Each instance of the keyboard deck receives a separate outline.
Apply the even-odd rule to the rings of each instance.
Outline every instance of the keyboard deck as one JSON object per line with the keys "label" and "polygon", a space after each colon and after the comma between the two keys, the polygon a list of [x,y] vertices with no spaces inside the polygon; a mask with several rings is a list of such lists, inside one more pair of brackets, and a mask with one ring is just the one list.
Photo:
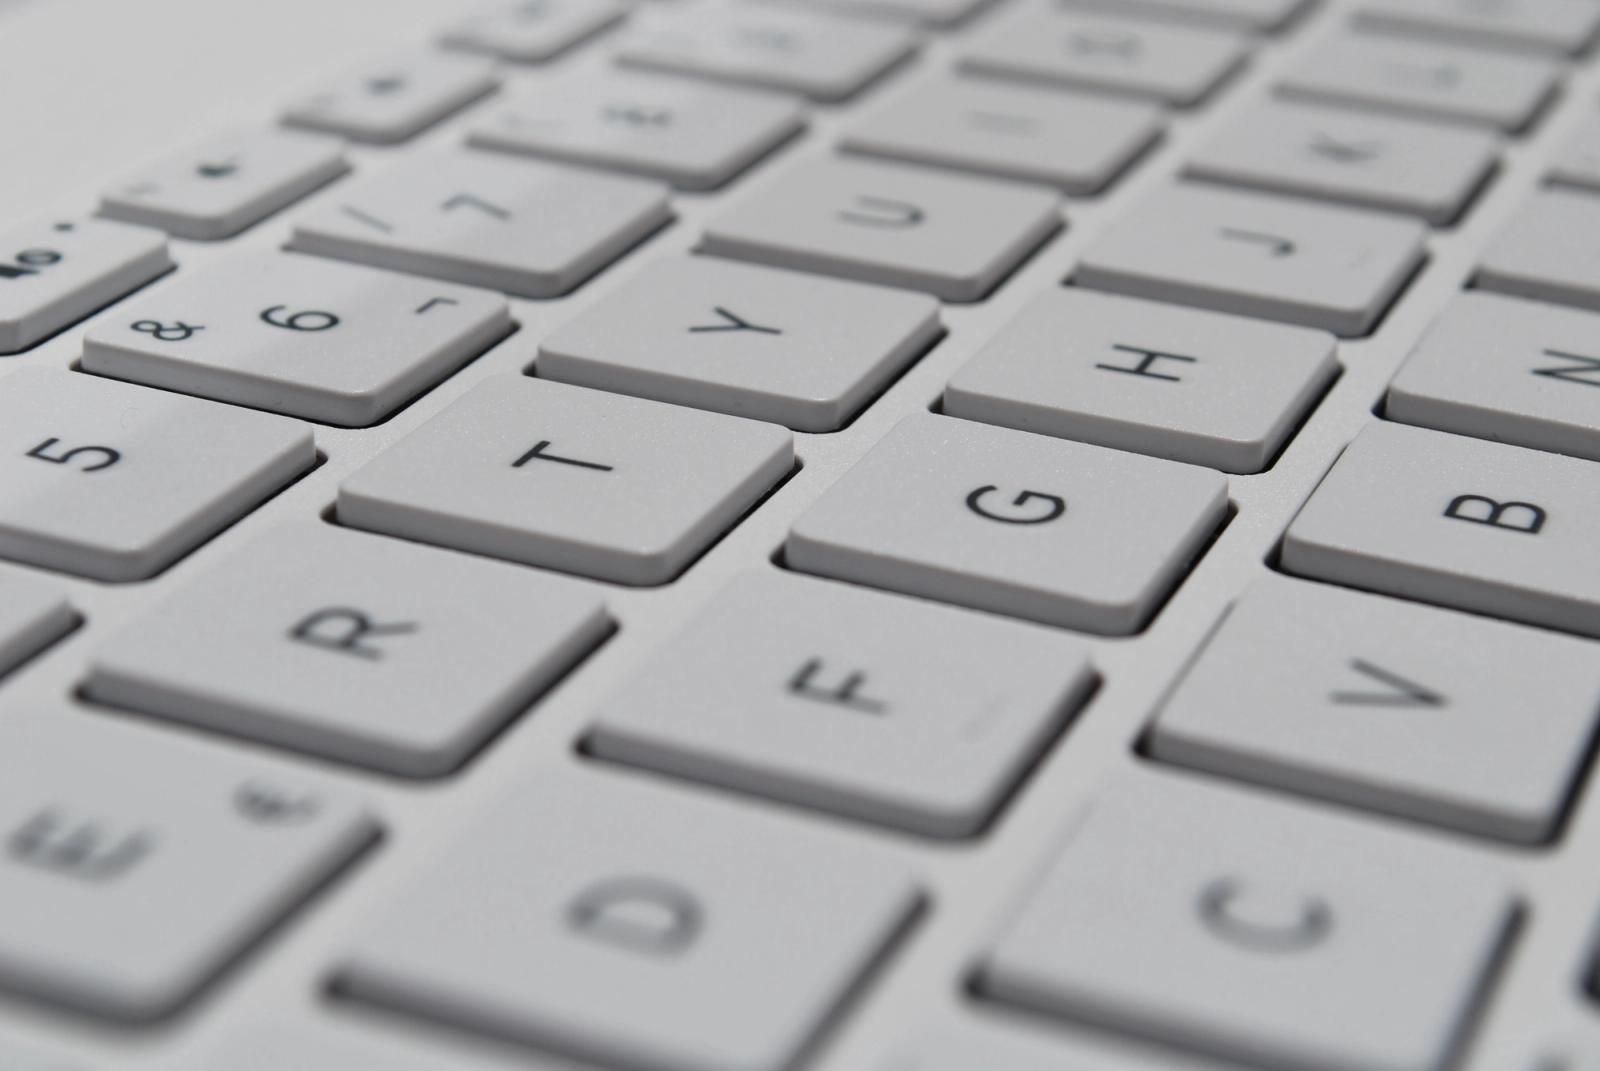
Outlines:
{"label": "keyboard deck", "polygon": [[[1587,788],[1600,699],[1599,384],[1600,85],[1593,0],[1004,0],[972,6],[928,0],[546,0],[521,26],[479,20],[444,0],[224,5],[197,0],[35,0],[0,9],[0,71],[25,103],[0,120],[7,144],[38,148],[0,173],[0,356],[0,1022],[0,1070],[552,1071],[1586,1071],[1599,1065],[1600,816]],[[56,281],[63,301],[16,311],[4,289]]]}

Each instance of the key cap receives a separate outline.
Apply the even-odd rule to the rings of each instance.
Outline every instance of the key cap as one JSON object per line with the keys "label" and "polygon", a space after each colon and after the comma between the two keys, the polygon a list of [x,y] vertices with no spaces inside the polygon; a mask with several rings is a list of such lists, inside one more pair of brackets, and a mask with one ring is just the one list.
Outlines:
{"label": "key cap", "polygon": [[0,382],[0,557],[107,581],[131,581],[154,575],[234,521],[317,462],[311,428],[290,420],[78,374],[41,369],[22,369]]}
{"label": "key cap", "polygon": [[577,585],[517,568],[320,525],[308,524],[276,529],[103,644],[94,658],[86,688],[94,700],[404,776],[434,778],[455,769],[604,638],[609,622],[600,598]]}
{"label": "key cap", "polygon": [[537,366],[539,377],[778,423],[803,431],[825,432],[841,428],[941,334],[938,304],[926,296],[701,257],[659,260],[541,344]]}
{"label": "key cap", "polygon": [[985,23],[969,40],[958,61],[961,69],[975,74],[1067,87],[1122,93],[1175,106],[1194,106],[1215,91],[1241,67],[1249,51],[1242,37],[1222,32],[1108,18],[1044,5],[1017,8]]}
{"label": "key cap", "polygon": [[846,151],[1050,185],[1075,196],[1101,191],[1158,140],[1162,132],[1161,113],[1155,106],[957,78],[945,78],[921,85],[886,104],[846,131],[842,144]]}
{"label": "key cap", "polygon": [[666,1071],[784,1071],[892,941],[916,905],[917,891],[899,866],[715,801],[666,793],[655,785],[547,770],[464,833],[456,851],[418,877],[358,942],[337,979],[337,991],[355,1001],[595,1062]]}
{"label": "key cap", "polygon": [[1525,130],[1542,111],[1557,89],[1559,70],[1551,61],[1537,57],[1488,53],[1412,41],[1354,36],[1330,39],[1288,69],[1279,87],[1280,93],[1295,98],[1489,127],[1510,133]]}
{"label": "key cap", "polygon": [[488,1055],[491,1046],[470,1046],[457,1035],[440,1039],[436,1045],[426,1042],[415,1032],[395,1032],[390,1023],[378,1023],[359,1034],[318,1030],[313,1034],[301,1018],[267,1025],[233,1035],[220,1044],[207,1047],[187,1071],[359,1071],[576,1071],[569,1062],[520,1055],[515,1060],[497,1055]]}
{"label": "key cap", "polygon": [[1600,461],[1600,370],[1600,351],[1592,343],[1600,329],[1600,316],[1476,290],[1456,296],[1392,381],[1384,413],[1392,420]]}
{"label": "key cap", "polygon": [[925,414],[906,417],[796,521],[786,545],[786,564],[797,570],[1089,632],[1126,635],[1142,628],[1224,517],[1227,506],[1226,481],[1220,474],[1199,468]]}
{"label": "key cap", "polygon": [[1042,1029],[1039,1024],[987,1016],[941,1022],[918,1031],[917,1039],[900,1047],[888,1061],[873,1071],[1120,1071],[1238,1071],[1237,1065],[1226,1066],[1188,1054],[1177,1055],[1113,1035],[1075,1030],[1070,1033]]}
{"label": "key cap", "polygon": [[1590,190],[1600,190],[1600,115],[1588,115],[1572,131],[1553,163],[1548,178],[1551,183],[1560,186],[1569,186]]}
{"label": "key cap", "polygon": [[64,711],[5,722],[4,753],[27,758],[11,764],[0,786],[0,877],[10,909],[0,917],[0,987],[103,1018],[132,1022],[158,1019],[175,1011],[354,858],[375,837],[376,827],[359,806],[317,786],[177,737]]}
{"label": "key cap", "polygon": [[1589,565],[1600,531],[1600,469],[1589,462],[1400,425],[1372,424],[1348,448],[1290,526],[1283,547],[1283,566],[1292,573],[1548,627],[1600,636],[1600,576]]}
{"label": "key cap", "polygon": [[349,171],[340,143],[296,131],[261,129],[231,133],[186,149],[153,164],[119,184],[102,197],[99,213],[118,220],[161,228],[174,236],[197,240],[215,240],[230,237],[280,211]]}
{"label": "key cap", "polygon": [[297,222],[290,245],[293,249],[535,298],[554,297],[571,290],[664,225],[672,218],[665,190],[652,183],[537,162],[512,160],[479,153],[441,153],[412,159],[327,202]]}
{"label": "key cap", "polygon": [[[163,388],[343,426],[364,426],[377,422],[512,331],[506,301],[498,295],[367,268],[266,251],[240,251],[143,298],[99,322],[84,340],[83,367],[90,371]],[[150,324],[189,324],[193,332],[151,332]]]}
{"label": "key cap", "polygon": [[1092,680],[1086,649],[1044,631],[969,613],[789,576],[749,573],[728,588],[617,696],[604,704],[586,745],[596,756],[935,837],[973,836],[991,819],[1027,768],[1082,703]]}
{"label": "key cap", "polygon": [[1486,986],[1513,916],[1511,897],[1496,872],[1460,850],[1325,813],[1277,805],[1251,796],[1146,776],[1119,782],[1103,794],[1026,905],[1007,928],[983,969],[982,990],[997,999],[1049,1014],[1080,1018],[1261,1066],[1433,1071],[1444,1066]]}
{"label": "key cap", "polygon": [[411,539],[634,585],[663,583],[680,572],[794,466],[791,433],[775,426],[517,376],[500,376],[484,381],[436,417],[348,478],[340,488],[337,509],[341,523]]}
{"label": "key cap", "polygon": [[622,43],[617,59],[623,66],[681,74],[796,93],[819,101],[839,102],[847,99],[911,56],[918,43],[910,29],[892,23],[837,19],[809,12],[756,5],[703,6],[657,13],[653,23],[636,25]]}
{"label": "key cap", "polygon": [[979,301],[1061,226],[1058,196],[1045,188],[987,181],[917,168],[844,159],[815,159],[787,169],[777,180],[722,212],[708,224],[701,247],[706,253],[924,291],[949,301]]}
{"label": "key cap", "polygon": [[0,355],[21,352],[170,270],[173,266],[164,236],[158,231],[92,218],[56,217],[34,221],[6,232],[0,240]]}
{"label": "key cap", "polygon": [[515,63],[543,63],[613,27],[627,16],[630,7],[620,0],[522,0],[516,3],[494,5],[446,30],[440,41],[447,46],[485,54]]}
{"label": "key cap", "polygon": [[1255,106],[1201,146],[1185,166],[1188,176],[1224,183],[1415,215],[1442,226],[1458,219],[1498,166],[1498,139],[1488,132],[1279,101]]}
{"label": "key cap", "polygon": [[598,74],[554,79],[488,112],[468,136],[472,145],[630,172],[668,182],[681,189],[706,190],[721,186],[799,132],[805,124],[804,112],[795,100],[773,94],[739,91],[672,78],[608,71]]}
{"label": "key cap", "polygon": [[951,380],[944,397],[945,414],[1235,472],[1263,471],[1337,373],[1334,339],[1321,332],[1066,288],[1038,296]]}
{"label": "key cap", "polygon": [[[1552,838],[1583,770],[1600,703],[1600,681],[1592,645],[1555,635],[1318,585],[1270,577],[1253,585],[1227,615],[1160,714],[1148,741],[1155,758],[1489,837],[1533,844]],[[1532,697],[1537,696],[1538,718],[1520,716]]]}
{"label": "key cap", "polygon": [[1064,5],[1112,14],[1146,16],[1168,20],[1213,26],[1238,32],[1268,33],[1281,29],[1313,6],[1314,0],[1057,0]]}
{"label": "key cap", "polygon": [[1569,190],[1552,189],[1535,192],[1503,226],[1484,252],[1477,278],[1479,287],[1540,300],[1600,310],[1600,264],[1591,237],[1600,226],[1600,205],[1592,195]]}
{"label": "key cap", "polygon": [[947,29],[964,22],[988,6],[992,0],[764,0],[768,2],[793,4],[798,7],[809,7],[845,15],[898,20],[933,29]]}
{"label": "key cap", "polygon": [[63,593],[53,586],[36,580],[21,570],[0,570],[0,678],[67,634],[77,624],[77,618]]}
{"label": "key cap", "polygon": [[491,63],[470,57],[432,53],[397,56],[367,66],[321,88],[291,105],[283,118],[287,124],[373,143],[397,143],[410,139],[436,123],[495,90],[499,81]]}
{"label": "key cap", "polygon": [[1083,254],[1074,279],[1081,285],[1156,300],[1198,305],[1224,312],[1282,320],[1351,337],[1367,333],[1397,297],[1424,259],[1426,229],[1420,222],[1357,209],[1311,204],[1292,199],[1180,184],[1158,192],[1108,228]]}
{"label": "key cap", "polygon": [[1600,10],[1584,0],[1363,0],[1352,15],[1353,24],[1360,30],[1420,38],[1433,42],[1446,42],[1558,55],[1578,55],[1593,45],[1600,32]]}

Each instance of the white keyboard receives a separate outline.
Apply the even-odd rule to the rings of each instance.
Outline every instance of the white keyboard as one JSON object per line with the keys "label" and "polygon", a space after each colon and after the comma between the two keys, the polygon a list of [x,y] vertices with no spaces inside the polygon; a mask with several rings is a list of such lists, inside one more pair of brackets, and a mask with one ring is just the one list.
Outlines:
{"label": "white keyboard", "polygon": [[0,1071],[1597,1071],[1600,1045],[1600,807],[1589,788],[1600,701],[1600,191],[1600,0],[524,0],[466,9],[449,0],[25,0],[0,4],[0,145],[0,1008]]}

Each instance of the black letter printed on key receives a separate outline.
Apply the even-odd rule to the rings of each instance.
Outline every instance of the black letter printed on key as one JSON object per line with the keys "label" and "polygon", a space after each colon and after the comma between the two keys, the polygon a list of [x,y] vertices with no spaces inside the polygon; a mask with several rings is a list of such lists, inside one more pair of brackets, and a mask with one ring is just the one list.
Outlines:
{"label": "black letter printed on key", "polygon": [[1098,363],[1093,367],[1097,369],[1134,375],[1150,379],[1174,382],[1181,382],[1183,378],[1177,375],[1153,370],[1162,360],[1166,360],[1191,364],[1199,363],[1197,358],[1173,353],[1150,350],[1141,347],[1113,344],[1112,350],[1139,356],[1137,362],[1131,366],[1102,363]]}
{"label": "black letter printed on key", "polygon": [[887,713],[888,705],[883,701],[862,696],[860,691],[866,680],[865,673],[854,671],[845,676],[840,683],[831,688],[818,686],[812,683],[824,664],[820,658],[813,658],[805,662],[788,683],[787,688],[790,693],[805,698],[837,705],[872,714]]}
{"label": "black letter printed on key", "polygon": [[290,639],[324,649],[372,660],[380,660],[386,652],[369,642],[379,637],[415,633],[419,626],[408,622],[379,624],[364,612],[346,607],[334,607],[316,611],[299,621],[289,632]]}
{"label": "black letter printed on key", "polygon": [[1448,518],[1535,535],[1541,531],[1548,518],[1546,511],[1537,505],[1518,501],[1501,502],[1482,495],[1464,494],[1453,498],[1442,515]]}

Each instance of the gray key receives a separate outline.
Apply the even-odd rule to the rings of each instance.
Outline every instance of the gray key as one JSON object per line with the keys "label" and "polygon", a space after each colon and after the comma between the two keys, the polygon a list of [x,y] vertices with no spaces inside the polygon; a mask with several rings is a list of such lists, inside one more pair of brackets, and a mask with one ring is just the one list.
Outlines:
{"label": "gray key", "polygon": [[1233,34],[1097,16],[1040,4],[1016,8],[984,24],[968,41],[959,58],[960,69],[977,74],[1046,84],[1122,93],[1177,106],[1195,105],[1213,92],[1242,66],[1248,53],[1245,39]]}
{"label": "gray key", "polygon": [[1282,94],[1298,98],[1489,127],[1508,132],[1522,131],[1540,114],[1557,89],[1560,70],[1553,62],[1538,57],[1497,54],[1425,43],[1366,36],[1331,38],[1288,70],[1279,88]]}
{"label": "gray key", "polygon": [[1477,280],[1482,287],[1524,297],[1600,310],[1600,252],[1591,238],[1600,226],[1600,200],[1588,193],[1561,189],[1548,189],[1535,192],[1503,226],[1484,252]]}
{"label": "gray key", "polygon": [[1058,0],[1065,5],[1120,15],[1141,15],[1168,20],[1214,26],[1240,32],[1270,33],[1282,28],[1312,6],[1315,0]]}
{"label": "gray key", "polygon": [[336,983],[339,992],[357,1001],[601,1063],[663,1071],[785,1071],[905,924],[918,896],[900,867],[713,800],[668,794],[655,785],[546,769],[470,828],[447,858],[425,871],[358,942]]}
{"label": "gray key", "polygon": [[1208,180],[1416,215],[1439,226],[1459,218],[1496,168],[1499,154],[1498,140],[1488,132],[1280,101],[1261,104],[1243,114],[1201,146],[1186,165],[1188,175]]}
{"label": "gray key", "polygon": [[629,14],[629,6],[621,0],[518,0],[495,4],[447,29],[441,36],[441,42],[447,46],[485,54],[516,63],[540,63],[550,60],[619,23]]}
{"label": "gray key", "polygon": [[909,28],[890,22],[834,18],[811,12],[766,5],[706,5],[653,13],[654,22],[637,24],[621,45],[617,61],[626,66],[750,85],[795,93],[820,101],[844,101],[908,58],[917,48],[917,38]]}
{"label": "gray key", "polygon": [[707,227],[701,248],[710,253],[923,291],[950,301],[975,301],[982,298],[1062,225],[1057,194],[1045,188],[982,180],[911,167],[842,159],[817,159],[787,169],[780,177],[715,217]]}
{"label": "gray key", "polygon": [[[1600,705],[1600,678],[1593,645],[1569,638],[1334,588],[1271,577],[1255,584],[1231,610],[1169,699],[1149,739],[1155,758],[1491,837],[1533,844],[1553,837],[1583,769]],[[1522,715],[1534,695],[1540,711],[1536,719]]]}
{"label": "gray key", "polygon": [[482,153],[452,152],[415,157],[329,200],[297,222],[290,245],[294,249],[536,298],[556,296],[571,290],[669,221],[672,216],[665,189],[649,182],[538,162],[513,160]]}
{"label": "gray key", "polygon": [[340,488],[337,510],[341,522],[407,538],[636,585],[662,583],[674,577],[790,471],[794,459],[791,433],[776,426],[517,376],[500,376],[484,381],[436,417],[349,477]]}
{"label": "gray key", "polygon": [[764,2],[783,3],[835,12],[844,15],[900,20],[935,29],[949,28],[964,22],[989,5],[993,0],[760,0]]}
{"label": "gray key", "polygon": [[491,62],[470,57],[423,52],[368,64],[362,69],[311,93],[289,107],[283,120],[291,125],[340,135],[365,142],[394,143],[408,139],[493,91],[499,82]]}
{"label": "gray key", "polygon": [[1550,182],[1562,186],[1570,186],[1593,191],[1600,190],[1600,115],[1588,114],[1572,131],[1553,162],[1548,177]]}
{"label": "gray key", "polygon": [[0,380],[0,557],[108,581],[133,581],[157,573],[316,463],[311,428],[291,420],[74,373],[24,368]]}
{"label": "gray key", "polygon": [[92,218],[54,217],[30,222],[6,232],[0,244],[0,354],[13,354],[28,348],[166,272],[173,266],[164,236],[159,231]]}
{"label": "gray key", "polygon": [[802,431],[833,431],[846,423],[941,334],[938,304],[926,296],[703,257],[687,257],[657,261],[541,344],[536,371],[543,378],[774,422]]}
{"label": "gray key", "polygon": [[565,1060],[506,1053],[503,1046],[478,1045],[471,1045],[455,1035],[425,1040],[415,1031],[395,1031],[391,1022],[374,1023],[357,1033],[349,1024],[335,1021],[333,1029],[309,1029],[304,1018],[264,1024],[229,1036],[221,1043],[205,1047],[193,1062],[181,1064],[181,1071],[403,1071],[581,1071]]}
{"label": "gray key", "polygon": [[1353,15],[1353,22],[1359,29],[1437,41],[1573,56],[1586,51],[1600,34],[1600,9],[1586,0],[1362,0]]}
{"label": "gray key", "polygon": [[[319,787],[176,737],[65,711],[8,719],[0,739],[4,752],[27,760],[10,764],[0,789],[0,874],[9,910],[0,917],[0,987],[116,1021],[149,1021],[175,1012],[241,953],[352,860],[375,836],[374,823],[355,805]],[[86,756],[115,757],[108,761],[86,761]]]}
{"label": "gray key", "polygon": [[411,777],[440,776],[453,770],[602,639],[609,624],[600,598],[575,584],[505,565],[320,525],[307,524],[273,531],[100,646],[86,687],[93,700]]}
{"label": "gray key", "polygon": [[1442,1071],[1488,983],[1514,913],[1510,894],[1495,870],[1463,852],[1347,819],[1177,781],[1146,776],[1120,782],[1101,795],[1031,899],[1008,927],[981,974],[983,992],[1006,1002],[1148,1035],[1256,1066],[1399,1071]]}
{"label": "gray key", "polygon": [[487,112],[468,137],[471,145],[621,170],[666,181],[681,189],[706,190],[721,186],[800,131],[805,124],[804,111],[794,99],[773,94],[725,88],[682,79],[607,71],[600,74],[557,77]]}
{"label": "gray key", "polygon": [[734,583],[619,694],[603,705],[587,746],[598,756],[937,837],[970,837],[989,821],[1022,775],[1081,703],[1092,680],[1086,649],[1042,630],[890,596],[787,576],[749,574]]}
{"label": "gray key", "polygon": [[1539,625],[1600,636],[1600,575],[1591,566],[1593,549],[1600,537],[1600,468],[1590,462],[1395,424],[1372,424],[1351,444],[1290,526],[1281,551],[1284,568],[1298,574]]}
{"label": "gray key", "polygon": [[1397,421],[1600,461],[1600,350],[1593,342],[1600,334],[1600,315],[1471,290],[1454,298],[1391,383],[1384,414]]}
{"label": "gray key", "polygon": [[[242,251],[145,296],[99,322],[84,340],[83,367],[92,372],[337,425],[364,426],[378,421],[512,331],[506,301],[499,295],[362,267],[267,251]],[[196,328],[193,333],[149,331],[148,325],[183,322]]]}
{"label": "gray key", "polygon": [[1337,373],[1334,339],[1325,333],[1069,288],[1040,295],[953,377],[944,395],[944,411],[949,415],[1237,472],[1257,472],[1265,468]]}
{"label": "gray key", "polygon": [[1225,516],[1227,481],[1218,473],[1165,461],[920,413],[904,419],[796,521],[785,549],[787,561],[794,569],[1100,634],[1127,634],[1141,629]]}
{"label": "gray key", "polygon": [[841,145],[848,151],[1055,186],[1068,194],[1085,195],[1101,191],[1161,137],[1161,110],[1152,105],[951,77],[920,85],[884,105],[848,130]]}
{"label": "gray key", "polygon": [[123,181],[101,199],[100,214],[124,221],[158,227],[177,237],[210,241],[230,237],[292,204],[349,170],[339,142],[295,131],[265,129],[238,132],[214,138],[155,163]]}
{"label": "gray key", "polygon": [[0,676],[4,675],[69,632],[77,622],[77,617],[63,593],[53,586],[35,579],[21,570],[0,570]]}
{"label": "gray key", "polygon": [[1199,305],[1225,312],[1282,320],[1349,336],[1366,334],[1395,299],[1424,259],[1426,228],[1419,222],[1368,211],[1306,203],[1298,200],[1181,184],[1156,193],[1111,226],[1084,253],[1074,279],[1082,285],[1153,299]]}

